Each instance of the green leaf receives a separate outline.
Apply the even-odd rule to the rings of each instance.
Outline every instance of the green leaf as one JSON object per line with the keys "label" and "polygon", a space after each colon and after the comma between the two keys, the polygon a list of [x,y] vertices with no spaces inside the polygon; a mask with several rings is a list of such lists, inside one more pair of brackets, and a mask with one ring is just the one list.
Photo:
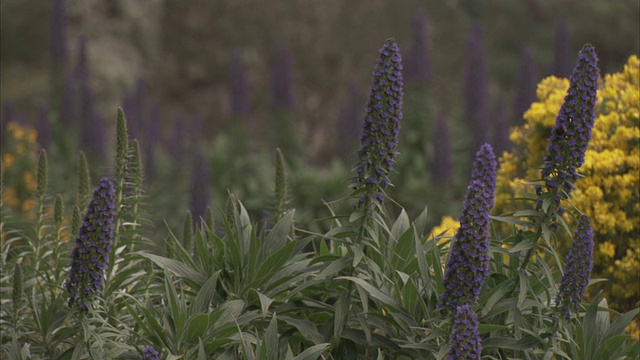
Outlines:
{"label": "green leaf", "polygon": [[313,322],[303,319],[299,319],[291,317],[285,316],[280,316],[279,319],[290,325],[294,327],[307,339],[311,341],[316,344],[320,344],[324,341],[324,337],[320,333]]}
{"label": "green leaf", "polygon": [[344,291],[340,296],[336,302],[335,305],[333,337],[337,339],[341,337],[347,318],[350,305],[351,297],[350,291]]}
{"label": "green leaf", "polygon": [[529,282],[528,277],[524,269],[520,269],[519,272],[519,288],[520,286],[517,303],[517,308],[521,308],[523,304],[527,297],[528,291],[529,293]]}
{"label": "green leaf", "polygon": [[317,360],[323,353],[329,349],[330,345],[329,343],[323,343],[321,344],[314,345],[306,349],[301,353],[293,358],[292,360]]}
{"label": "green leaf", "polygon": [[539,343],[538,339],[529,335],[527,335],[520,339],[507,338],[499,337],[490,338],[483,340],[482,344],[483,348],[487,349],[492,348],[504,349],[515,350],[523,351],[531,348]]}
{"label": "green leaf", "polygon": [[195,339],[199,339],[203,337],[209,325],[209,315],[204,313],[198,314],[188,320],[186,327],[187,329],[187,340],[191,342],[195,341]]}
{"label": "green leaf", "polygon": [[278,335],[277,318],[275,313],[274,313],[267,329],[264,336],[264,340],[262,344],[262,354],[265,355],[264,359],[277,359],[279,354],[278,339]]}
{"label": "green leaf", "polygon": [[614,356],[624,348],[624,343],[629,339],[629,335],[624,334],[620,335],[616,335],[609,338],[601,344],[595,353],[592,359],[613,359],[618,357]]}
{"label": "green leaf", "polygon": [[419,238],[425,237],[424,235],[428,219],[427,214],[428,216],[428,208],[426,205],[424,209],[421,213],[414,221],[414,227]]}
{"label": "green leaf", "polygon": [[276,252],[264,261],[258,270],[258,281],[263,282],[267,278],[271,277],[275,273],[281,269],[286,262],[290,259],[296,244],[295,242],[290,242]]}
{"label": "green leaf", "polygon": [[217,282],[220,272],[221,271],[217,271],[205,282],[198,292],[191,308],[192,313],[199,312],[208,312],[209,305],[214,298],[217,292],[216,289]]}
{"label": "green leaf", "polygon": [[479,329],[479,333],[482,334],[494,331],[505,329],[508,327],[504,325],[488,324],[479,324],[478,329]]}
{"label": "green leaf", "polygon": [[401,305],[397,303],[394,299],[389,296],[365,281],[365,280],[356,277],[346,276],[342,276],[335,279],[342,279],[351,281],[357,285],[362,287],[371,297],[382,302],[385,305],[395,307],[396,309],[400,309]]}
{"label": "green leaf", "polygon": [[273,227],[269,232],[266,239],[265,243],[263,245],[263,249],[264,257],[267,257],[272,254],[281,249],[287,241],[288,235],[292,229],[295,210],[291,210],[286,213]]}
{"label": "green leaf", "polygon": [[168,271],[177,276],[186,280],[194,281],[201,286],[207,279],[206,277],[194,269],[187,265],[179,261],[152,254],[146,253],[139,253],[139,255],[147,258],[152,261],[157,265],[164,270]]}
{"label": "green leaf", "polygon": [[261,293],[256,290],[254,290],[258,295],[261,306],[262,314],[265,318],[268,313],[268,309],[271,304],[273,301],[273,299]]}
{"label": "green leaf", "polygon": [[393,225],[391,230],[391,234],[394,241],[398,241],[401,235],[406,232],[410,225],[410,221],[406,212],[403,208],[396,221]]}
{"label": "green leaf", "polygon": [[626,326],[631,322],[640,311],[640,307],[627,312],[623,314],[617,319],[613,322],[604,335],[604,339],[609,338],[620,334],[624,334]]}

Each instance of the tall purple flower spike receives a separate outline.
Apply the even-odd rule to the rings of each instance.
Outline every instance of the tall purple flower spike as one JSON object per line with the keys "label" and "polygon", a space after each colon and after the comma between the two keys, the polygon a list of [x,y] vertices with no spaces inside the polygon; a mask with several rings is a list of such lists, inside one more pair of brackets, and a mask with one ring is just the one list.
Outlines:
{"label": "tall purple flower spike", "polygon": [[545,182],[545,189],[537,188],[539,194],[538,206],[544,208],[544,200],[548,199],[554,205],[553,209],[558,209],[561,199],[567,199],[573,187],[572,183],[578,179],[577,169],[583,164],[586,151],[595,119],[595,106],[597,98],[599,71],[597,64],[598,59],[594,47],[590,44],[586,44],[579,53],[577,62],[570,79],[570,85],[550,136],[541,176]]}
{"label": "tall purple flower spike", "polygon": [[450,337],[450,349],[446,357],[447,360],[458,360],[481,359],[481,352],[482,348],[481,339],[479,333],[479,324],[476,315],[471,308],[469,304],[466,304],[456,307],[453,317],[453,322]]}
{"label": "tall purple flower spike", "polygon": [[570,319],[572,313],[577,313],[581,300],[585,293],[586,288],[588,284],[593,263],[593,230],[587,216],[583,214],[580,218],[565,264],[564,273],[556,300],[556,308],[564,318]]}
{"label": "tall purple flower spike", "polygon": [[402,69],[402,59],[395,40],[389,39],[383,45],[373,73],[373,82],[366,108],[366,113],[361,138],[361,148],[358,152],[359,161],[356,166],[357,175],[353,180],[359,198],[358,207],[367,206],[384,200],[384,190],[390,183],[388,176],[391,172],[395,161],[399,130],[402,117],[403,88]]}
{"label": "tall purple flower spike", "polygon": [[496,185],[496,159],[489,144],[484,144],[477,153],[472,174],[472,178],[463,205],[462,214],[460,218],[460,227],[451,244],[443,281],[444,288],[439,307],[449,310],[465,304],[473,304],[477,299],[489,270],[489,229],[490,225],[489,214],[493,207]]}
{"label": "tall purple flower spike", "polygon": [[116,195],[114,183],[105,177],[100,180],[100,184],[95,190],[92,198],[88,206],[86,214],[75,241],[76,245],[72,253],[72,260],[70,272],[65,287],[69,293],[69,306],[76,306],[81,310],[85,312],[95,296],[100,296],[109,259],[114,234],[116,211]]}

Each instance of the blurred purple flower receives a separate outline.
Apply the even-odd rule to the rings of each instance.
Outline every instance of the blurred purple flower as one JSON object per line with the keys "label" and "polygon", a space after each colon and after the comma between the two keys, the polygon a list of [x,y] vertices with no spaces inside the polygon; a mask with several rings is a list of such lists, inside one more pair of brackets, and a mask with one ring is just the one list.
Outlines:
{"label": "blurred purple flower", "polygon": [[67,71],[64,76],[62,87],[60,117],[60,123],[66,128],[73,130],[77,129],[78,123],[76,122],[77,118],[75,114],[76,104],[76,90],[75,77],[73,72]]}
{"label": "blurred purple flower", "polygon": [[412,27],[412,44],[407,54],[405,62],[406,66],[405,77],[407,83],[418,83],[425,86],[429,86],[431,82],[431,65],[428,38],[428,26],[425,14],[421,8],[414,12]]}
{"label": "blurred purple flower", "polygon": [[542,206],[544,198],[550,197],[557,208],[561,200],[567,198],[573,187],[572,183],[578,179],[577,169],[583,164],[586,151],[595,119],[595,107],[597,96],[599,73],[597,56],[594,47],[590,44],[586,44],[579,53],[577,63],[571,76],[569,89],[556,119],[556,123],[551,132],[547,153],[544,158],[544,164],[541,174],[545,182],[545,194],[538,188],[539,196],[537,205]]}
{"label": "blurred purple flower", "polygon": [[274,109],[278,110],[291,111],[294,107],[294,97],[293,74],[292,55],[289,47],[286,43],[282,42],[277,45],[273,59],[272,70],[272,104]]}
{"label": "blurred purple flower", "polygon": [[46,103],[42,103],[40,107],[36,124],[37,135],[39,144],[45,149],[49,150],[52,140],[52,129],[50,121],[50,108]]}
{"label": "blurred purple flower", "polygon": [[450,348],[446,358],[448,360],[458,360],[481,359],[481,352],[482,348],[481,339],[479,333],[479,324],[476,315],[471,308],[469,304],[465,304],[456,307],[450,336]]}
{"label": "blurred purple flower", "polygon": [[356,149],[356,145],[361,127],[361,122],[363,110],[362,105],[362,98],[363,96],[357,83],[352,80],[349,85],[348,94],[340,109],[338,119],[338,129],[337,152],[340,157],[346,161],[350,159]]}
{"label": "blurred purple flower", "polygon": [[153,175],[155,171],[155,156],[156,146],[158,139],[158,134],[160,126],[159,107],[158,101],[154,99],[150,104],[147,118],[144,124],[145,126],[143,139],[144,153],[144,161],[146,172],[149,176]]}
{"label": "blurred purple flower", "polygon": [[66,66],[68,50],[67,37],[67,22],[65,0],[52,0],[52,7],[50,41],[51,58],[53,66],[54,72],[58,72],[63,73]]}
{"label": "blurred purple flower", "polygon": [[565,78],[569,77],[572,71],[572,62],[570,38],[569,30],[567,22],[565,18],[561,18],[556,23],[553,47],[554,49],[554,53],[552,75]]}
{"label": "blurred purple flower", "polygon": [[443,284],[445,289],[442,295],[439,307],[447,309],[454,309],[458,306],[474,303],[478,298],[480,291],[489,272],[489,214],[493,207],[496,184],[496,159],[489,144],[484,144],[477,153],[472,174],[472,178],[466,194],[460,219],[460,227],[451,244],[448,258],[446,264]]}
{"label": "blurred purple flower", "polygon": [[204,219],[209,200],[209,188],[211,181],[211,177],[208,165],[199,149],[194,149],[195,153],[192,162],[192,166],[190,192],[190,203],[189,208],[195,220]]}
{"label": "blurred purple flower", "polygon": [[234,117],[245,117],[249,116],[251,111],[246,66],[240,52],[237,50],[233,52],[229,66],[229,81],[230,105],[231,115]]}
{"label": "blurred purple flower", "polygon": [[485,54],[483,43],[482,27],[480,23],[476,21],[472,25],[468,39],[468,54],[465,71],[465,80],[464,84],[465,100],[465,109],[464,114],[466,121],[470,122],[473,135],[472,149],[478,149],[482,144],[490,142],[491,126],[488,115],[488,90]]}
{"label": "blurred purple flower", "polygon": [[88,206],[87,211],[75,241],[76,245],[72,253],[72,260],[68,278],[64,286],[69,293],[69,306],[77,306],[84,311],[88,310],[88,306],[95,296],[100,296],[105,274],[105,269],[107,268],[114,234],[116,211],[116,195],[114,183],[105,177],[101,179],[99,185],[95,190],[92,198]]}
{"label": "blurred purple flower", "polygon": [[510,150],[511,146],[510,135],[510,131],[511,123],[506,106],[502,98],[497,100],[497,101],[493,110],[493,118],[495,123],[494,134],[493,133],[494,150],[497,157],[500,157],[504,151]]}
{"label": "blurred purple flower", "polygon": [[170,154],[174,160],[178,161],[183,158],[185,150],[185,137],[186,133],[185,126],[185,116],[180,113],[175,117],[173,126],[173,130],[171,135],[170,140],[167,145],[167,149]]}
{"label": "blurred purple flower", "polygon": [[402,59],[395,40],[389,39],[383,45],[373,73],[373,82],[367,104],[365,118],[361,138],[361,148],[358,152],[359,161],[356,166],[357,175],[354,179],[356,189],[360,190],[358,206],[367,206],[381,202],[384,198],[384,190],[390,183],[388,176],[392,171],[397,153],[398,137],[402,115],[403,94]]}
{"label": "blurred purple flower", "polygon": [[537,74],[532,48],[528,45],[523,45],[521,51],[520,68],[515,88],[516,90],[516,94],[513,119],[514,123],[511,125],[520,126],[522,122],[524,112],[529,109],[531,105],[536,99]]}
{"label": "blurred purple flower", "polygon": [[430,174],[433,181],[439,183],[449,183],[452,179],[452,148],[448,121],[443,113],[438,113],[436,119],[436,125],[432,140],[434,148],[433,156],[430,168]]}
{"label": "blurred purple flower", "polygon": [[564,272],[558,294],[556,300],[556,307],[565,319],[570,319],[572,313],[577,313],[581,300],[585,293],[586,288],[588,284],[592,267],[593,253],[593,230],[587,215],[581,215],[579,221],[566,261]]}
{"label": "blurred purple flower", "polygon": [[75,87],[77,103],[76,102],[77,109],[74,113],[77,118],[74,122],[80,125],[80,148],[87,151],[97,157],[104,157],[106,151],[104,135],[105,130],[102,117],[98,113],[95,104],[95,95],[91,86],[90,79],[89,61],[87,54],[87,37],[82,35],[79,40],[78,49],[78,60],[74,71]]}

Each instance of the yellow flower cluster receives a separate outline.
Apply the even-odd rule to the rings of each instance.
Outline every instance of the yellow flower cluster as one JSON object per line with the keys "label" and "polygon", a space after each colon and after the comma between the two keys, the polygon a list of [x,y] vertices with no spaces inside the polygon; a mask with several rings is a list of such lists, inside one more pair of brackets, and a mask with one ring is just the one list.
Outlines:
{"label": "yellow flower cluster", "polygon": [[430,240],[442,234],[442,238],[437,242],[440,244],[446,241],[455,236],[455,234],[460,225],[459,221],[456,220],[449,216],[443,216],[440,224],[436,226],[431,230],[431,234],[429,235],[428,240]]}
{"label": "yellow flower cluster", "polygon": [[[595,246],[593,277],[610,279],[604,293],[615,308],[626,310],[639,305],[640,289],[640,176],[640,61],[637,56],[631,56],[622,72],[608,75],[601,80],[596,107],[596,118],[589,147],[585,155],[585,162],[579,170],[584,176],[575,183],[576,189],[570,201],[581,211],[588,215],[594,228]],[[540,171],[549,136],[569,85],[566,79],[550,77],[541,81],[537,90],[538,99],[524,115],[525,124],[512,130],[511,139],[516,145],[514,150],[503,154],[500,163],[495,213],[508,213],[522,208],[522,204],[516,204],[510,199],[518,197],[536,198],[533,188],[525,179],[536,179],[540,177]]]}
{"label": "yellow flower cluster", "polygon": [[13,122],[9,122],[6,128],[7,133],[2,147],[1,166],[3,186],[2,189],[2,204],[23,214],[28,218],[32,217],[35,206],[35,194],[37,186],[35,172],[37,160],[36,161],[37,142],[36,144],[37,132],[33,129],[29,128]]}

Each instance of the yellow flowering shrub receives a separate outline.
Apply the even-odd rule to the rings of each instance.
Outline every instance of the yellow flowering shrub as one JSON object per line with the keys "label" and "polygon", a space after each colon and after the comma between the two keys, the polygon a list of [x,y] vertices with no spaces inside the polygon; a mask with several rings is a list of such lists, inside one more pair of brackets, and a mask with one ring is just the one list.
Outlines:
{"label": "yellow flowering shrub", "polygon": [[2,179],[3,183],[2,190],[2,203],[4,207],[7,207],[29,218],[33,216],[35,204],[35,194],[37,186],[36,179],[36,167],[37,161],[36,157],[37,145],[36,141],[37,135],[35,130],[21,125],[17,123],[11,122],[6,125],[7,134],[4,138],[2,149],[1,163]]}
{"label": "yellow flowering shrub", "polygon": [[[579,170],[584,176],[575,183],[576,188],[570,202],[589,217],[594,229],[594,267],[592,273],[592,278],[605,278],[610,280],[604,284],[605,294],[614,308],[621,310],[628,310],[640,304],[640,86],[640,61],[637,56],[631,56],[621,72],[607,75],[601,80],[596,107],[596,119],[584,164]],[[507,213],[522,209],[522,203],[516,204],[513,198],[525,197],[537,198],[532,185],[526,182],[539,178],[549,136],[569,85],[568,80],[549,76],[540,82],[537,89],[537,100],[524,114],[525,124],[512,130],[510,138],[515,145],[513,151],[503,153],[498,173],[496,205],[493,212],[497,214]],[[568,247],[567,240],[560,236],[559,241],[562,248]],[[571,210],[572,205],[564,204]]]}

